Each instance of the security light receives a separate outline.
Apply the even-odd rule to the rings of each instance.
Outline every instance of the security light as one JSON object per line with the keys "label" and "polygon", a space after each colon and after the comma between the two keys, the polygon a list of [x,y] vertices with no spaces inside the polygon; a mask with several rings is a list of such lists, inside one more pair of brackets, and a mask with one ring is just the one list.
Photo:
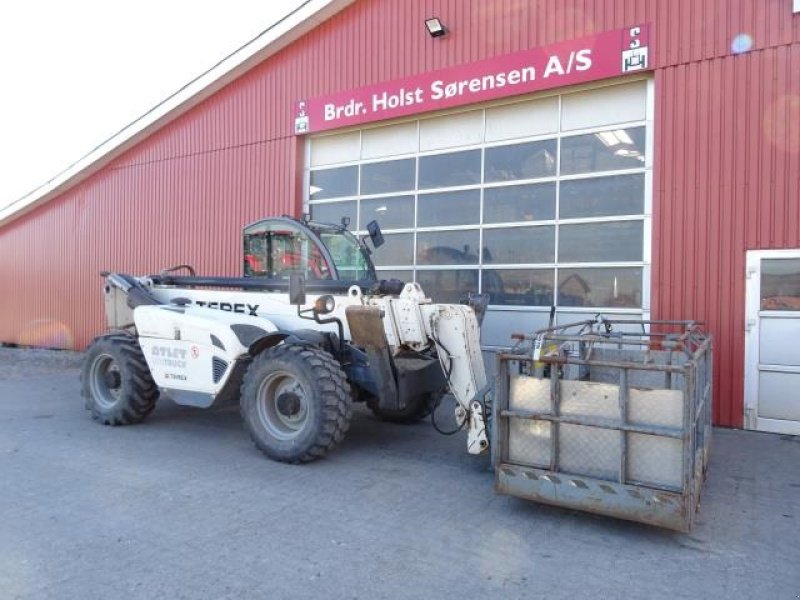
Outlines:
{"label": "security light", "polygon": [[425,24],[427,29],[430,36],[434,38],[439,37],[445,35],[446,31],[444,26],[438,17],[433,17],[425,20]]}

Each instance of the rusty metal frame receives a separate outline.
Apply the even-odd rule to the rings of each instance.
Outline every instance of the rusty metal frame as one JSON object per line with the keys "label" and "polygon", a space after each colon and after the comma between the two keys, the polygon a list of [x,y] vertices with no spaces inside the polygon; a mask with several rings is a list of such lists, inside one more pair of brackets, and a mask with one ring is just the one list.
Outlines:
{"label": "rusty metal frame", "polygon": [[[641,321],[602,319],[576,322],[515,337],[520,343],[511,351],[498,354],[494,404],[493,459],[496,491],[545,503],[602,514],[686,532],[691,530],[707,468],[711,437],[713,341],[694,321]],[[563,472],[560,464],[558,432],[562,423],[619,431],[621,439],[618,478],[614,481]],[[619,420],[560,414],[560,368],[566,365],[583,365],[619,370]],[[678,427],[636,425],[628,422],[629,374],[631,370],[664,372],[666,389],[673,389],[673,376],[682,376],[682,426]],[[637,482],[627,476],[628,450],[627,445],[629,432],[681,440],[682,453],[681,486],[676,487]],[[550,429],[550,465],[539,467],[513,463],[508,457],[510,419],[525,419],[548,422]],[[548,411],[513,410],[509,408],[511,365],[531,367],[536,362],[550,365],[550,406]],[[593,359],[564,353],[554,356],[533,357],[534,341],[538,338],[546,343],[567,343],[600,344],[641,351],[642,362]],[[614,334],[602,333],[597,329],[632,324],[642,324],[642,333]],[[650,351],[654,346],[668,352],[668,361],[665,365],[648,362]],[[683,353],[683,364],[673,362],[673,353]],[[583,333],[570,333],[577,328]]]}

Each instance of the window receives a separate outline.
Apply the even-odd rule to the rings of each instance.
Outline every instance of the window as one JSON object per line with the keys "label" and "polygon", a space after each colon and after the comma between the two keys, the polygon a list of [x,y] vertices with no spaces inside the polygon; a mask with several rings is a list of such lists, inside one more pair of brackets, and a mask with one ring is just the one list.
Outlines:
{"label": "window", "polygon": [[419,172],[419,188],[424,189],[470,185],[479,183],[481,176],[481,150],[469,150],[471,151],[432,155],[420,157]]}
{"label": "window", "polygon": [[[490,293],[490,312],[529,309],[546,315],[549,305],[581,316],[605,309],[635,316],[646,310],[650,255],[649,174],[647,103],[653,87],[641,79],[578,92],[548,95],[447,114],[310,139],[307,202],[313,218],[337,222],[349,215],[354,230],[363,233],[369,220],[380,222],[387,243],[372,254],[380,276],[418,282],[435,302],[457,301],[469,290]],[[342,152],[339,163],[331,160],[335,152]],[[314,151],[318,138],[325,145]]]}
{"label": "window", "polygon": [[384,162],[363,164],[361,174],[361,193],[365,195],[370,194],[378,194],[402,191],[413,190],[415,186],[415,159],[407,159]]}
{"label": "window", "polygon": [[255,223],[244,230],[244,276],[266,277],[271,279],[288,280],[291,273],[301,273],[309,280],[332,280],[332,269],[316,242],[294,224],[288,221],[273,222]]}
{"label": "window", "polygon": [[313,171],[311,174],[310,183],[309,196],[315,200],[319,200],[347,196],[352,196],[357,193],[358,185],[358,170],[356,166]]}
{"label": "window", "polygon": [[557,141],[554,139],[549,140],[487,148],[486,152],[485,177],[486,182],[508,181],[540,178],[556,175]]}
{"label": "window", "polygon": [[479,222],[480,216],[480,189],[427,194],[419,196],[417,221],[418,227],[450,226],[459,225],[472,225]]}
{"label": "window", "polygon": [[792,258],[783,258],[779,259],[763,259],[761,270],[761,310],[800,311],[800,259]]}

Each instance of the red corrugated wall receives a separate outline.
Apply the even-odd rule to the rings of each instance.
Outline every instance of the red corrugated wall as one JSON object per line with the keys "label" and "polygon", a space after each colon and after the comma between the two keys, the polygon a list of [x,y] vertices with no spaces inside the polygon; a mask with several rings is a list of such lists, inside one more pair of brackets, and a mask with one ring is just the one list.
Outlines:
{"label": "red corrugated wall", "polygon": [[[0,229],[0,341],[81,349],[103,326],[98,271],[108,268],[138,273],[152,272],[172,263],[191,262],[201,271],[235,275],[239,269],[241,225],[264,215],[299,212],[300,145],[291,132],[293,101],[648,21],[654,25],[656,112],[654,216],[653,317],[704,319],[716,337],[716,422],[730,426],[742,425],[743,385],[744,258],[746,249],[800,247],[800,16],[793,16],[789,0],[361,0],[146,139],[86,181],[56,199]],[[430,40],[422,26],[425,16],[439,15],[451,31],[445,38]],[[733,57],[732,38],[743,33],[753,37],[753,51]]]}

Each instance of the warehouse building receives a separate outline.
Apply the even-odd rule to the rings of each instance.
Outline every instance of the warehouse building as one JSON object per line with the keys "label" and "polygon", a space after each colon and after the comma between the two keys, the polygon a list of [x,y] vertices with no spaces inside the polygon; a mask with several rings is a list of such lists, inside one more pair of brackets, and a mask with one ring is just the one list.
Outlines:
{"label": "warehouse building", "polygon": [[35,193],[0,211],[0,277],[5,295],[0,310],[0,342],[81,349],[104,327],[98,272],[105,268],[144,275],[174,264],[191,263],[203,274],[239,275],[242,268],[241,227],[265,216],[311,213],[314,219],[336,221],[349,216],[352,229],[362,231],[372,218],[381,222],[387,243],[373,255],[384,276],[417,281],[438,301],[454,301],[470,289],[492,294],[482,338],[487,352],[509,345],[511,333],[545,326],[552,304],[561,323],[601,313],[636,319],[698,319],[715,337],[715,422],[721,425],[800,434],[800,353],[792,342],[800,333],[800,1],[787,0],[540,0],[309,0],[293,14],[154,109]]}

